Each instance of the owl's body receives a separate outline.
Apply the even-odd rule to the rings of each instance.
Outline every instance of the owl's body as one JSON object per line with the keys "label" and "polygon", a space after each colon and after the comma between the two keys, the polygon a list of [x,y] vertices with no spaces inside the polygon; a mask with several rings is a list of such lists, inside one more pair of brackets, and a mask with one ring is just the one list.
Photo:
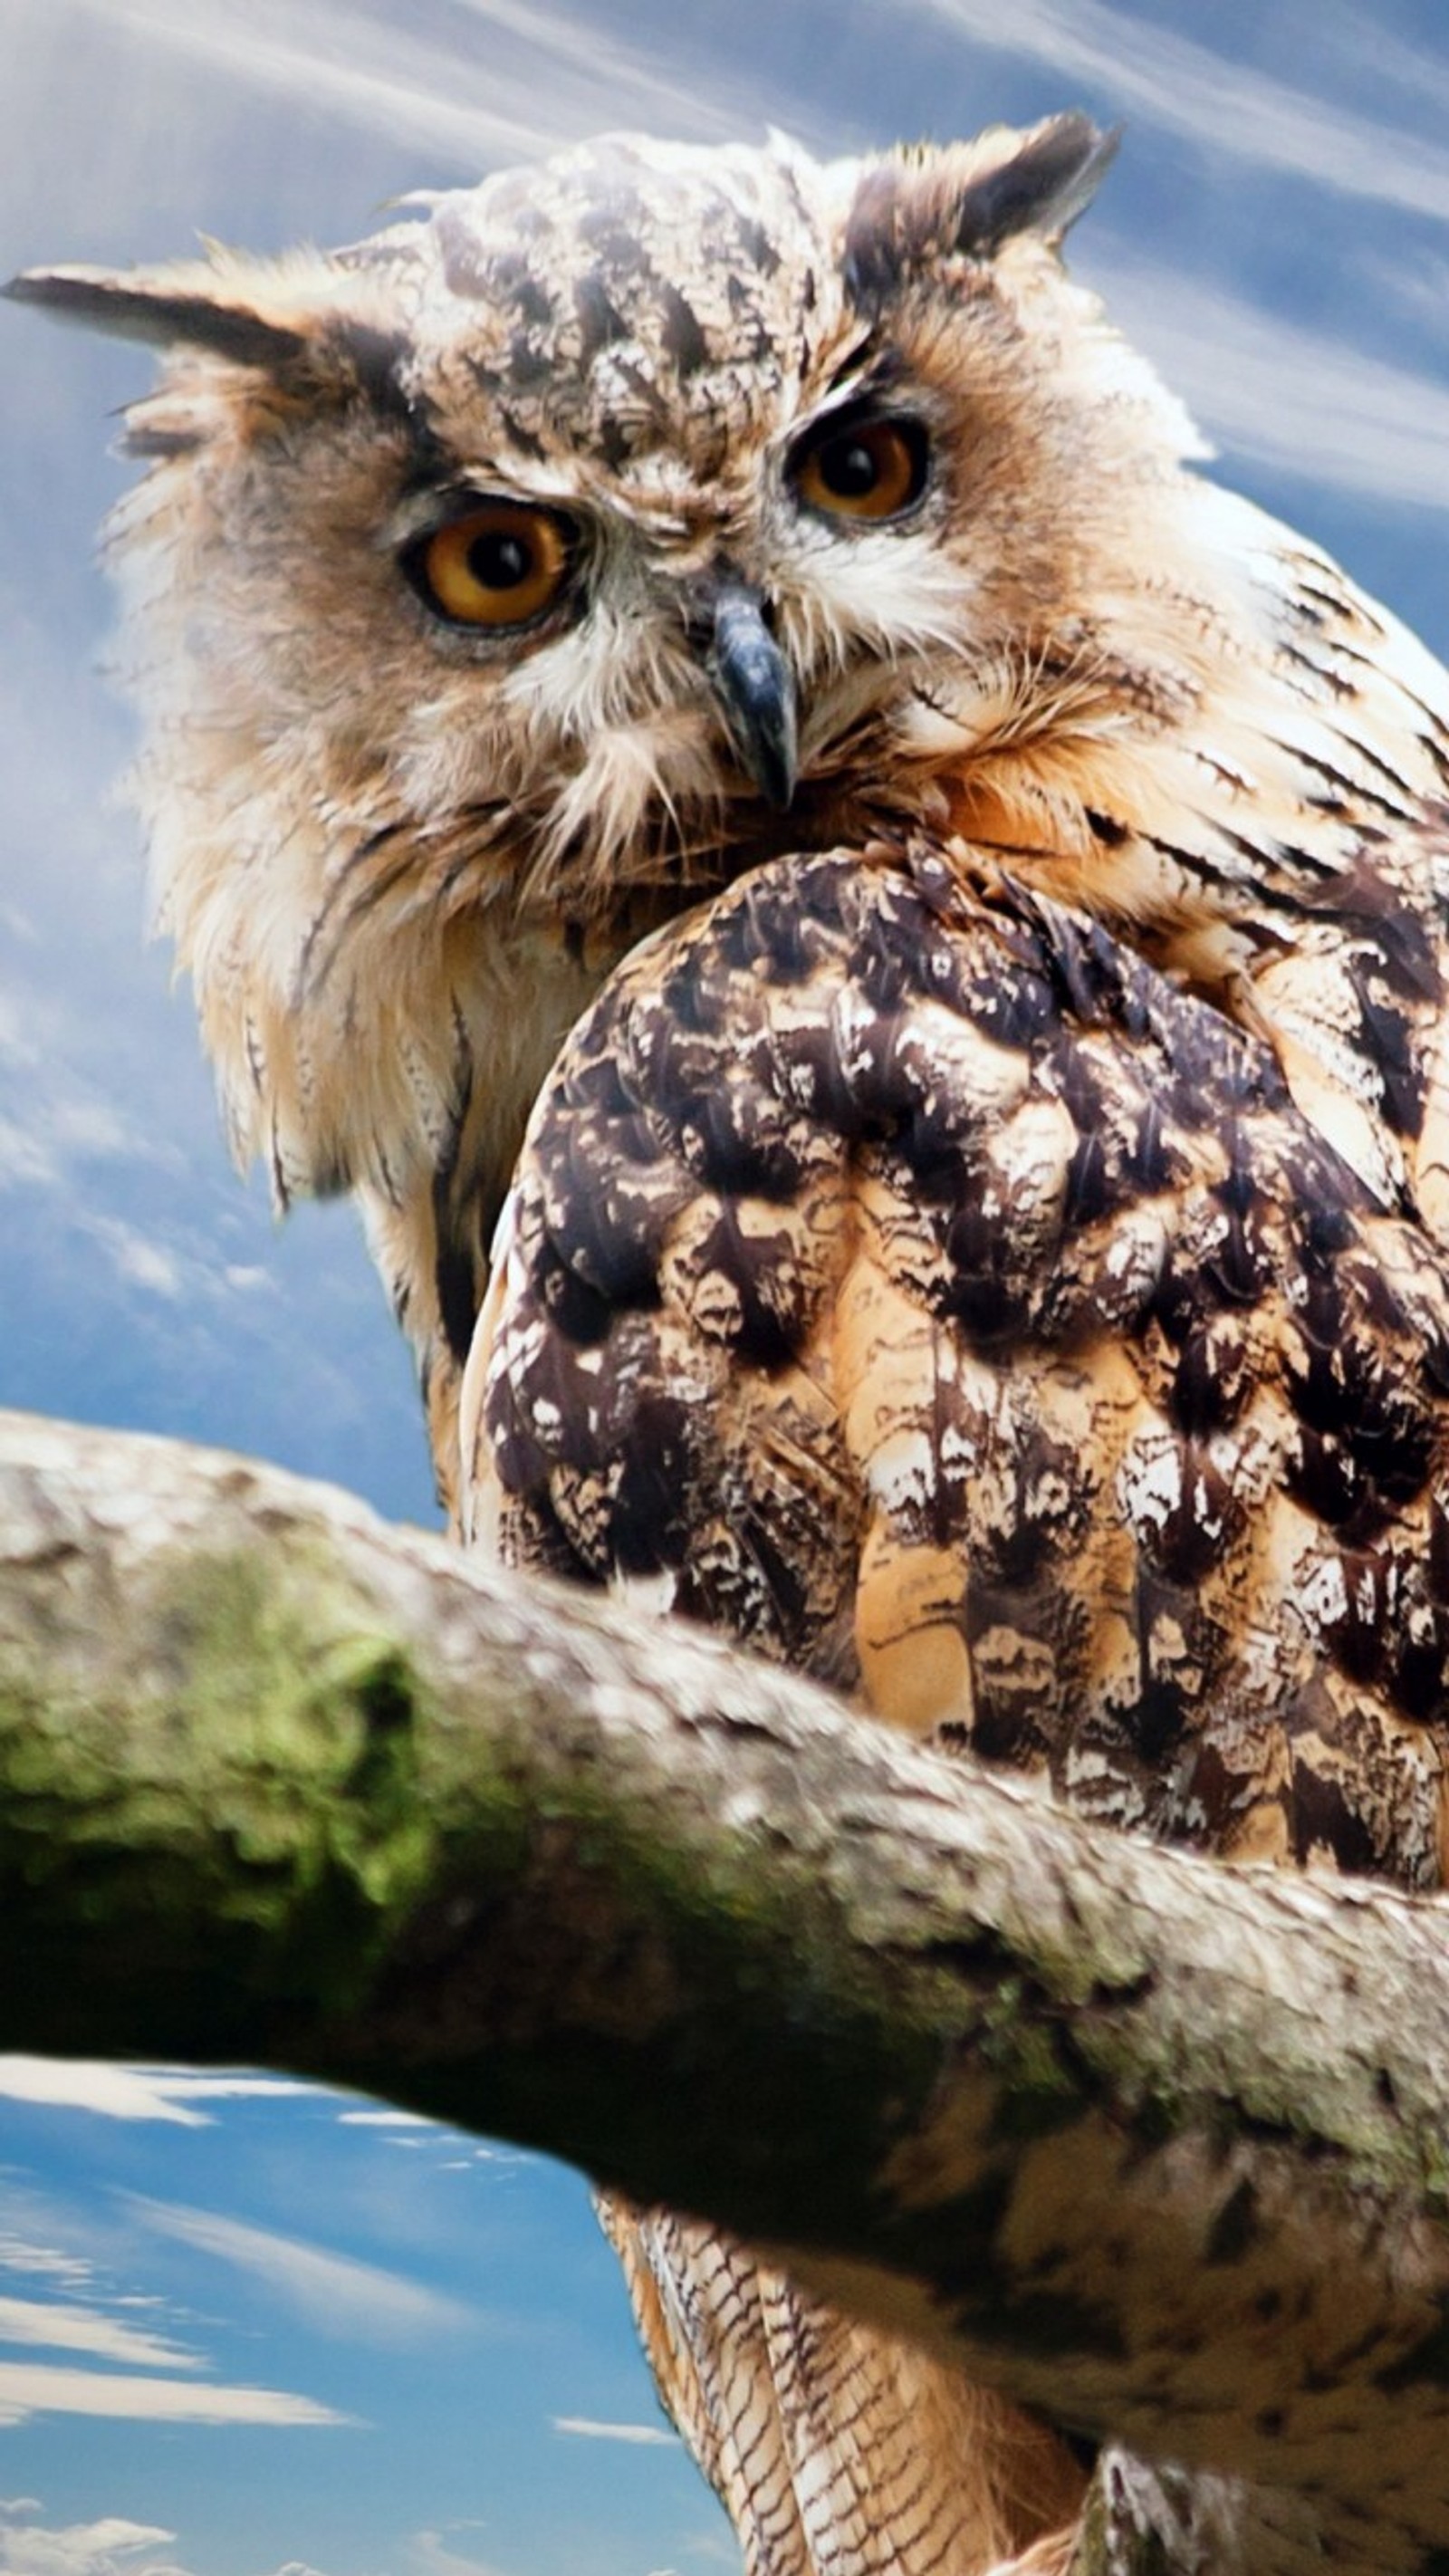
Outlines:
{"label": "owl's body", "polygon": [[[191,972],[237,1150],[267,1158],[278,1195],[352,1188],[423,1370],[440,1482],[465,1536],[596,1584],[617,1580],[834,1681],[881,1717],[1041,1776],[1094,1814],[1233,1855],[1376,1870],[1423,1889],[1445,1877],[1449,1711],[1449,677],[1315,549],[1196,475],[1190,425],[1063,271],[1057,248],[1108,156],[1081,118],[951,149],[820,168],[787,147],[706,153],[617,140],[452,197],[345,254],[22,282],[38,300],[174,348],[162,389],[132,414],[131,446],[155,463],[116,528],[150,733],[141,773],[163,915]],[[846,2326],[687,2221],[613,2217],[665,2395],[735,2514],[754,2576],[967,2575],[1071,2516],[1082,2474],[1069,2449],[926,2362]]]}

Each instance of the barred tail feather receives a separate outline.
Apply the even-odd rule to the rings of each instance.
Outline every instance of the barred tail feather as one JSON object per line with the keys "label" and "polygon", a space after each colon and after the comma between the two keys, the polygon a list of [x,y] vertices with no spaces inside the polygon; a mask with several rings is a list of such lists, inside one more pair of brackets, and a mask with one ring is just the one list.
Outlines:
{"label": "barred tail feather", "polygon": [[1069,2553],[1060,2528],[1073,2522],[1084,2492],[1082,2470],[1054,2435],[915,2347],[852,2322],[804,2295],[740,2244],[697,2222],[604,2198],[599,2215],[621,2260],[645,2345],[664,2403],[736,2525],[748,2576],[985,2576],[1030,2549],[1033,2570],[1051,2570]]}

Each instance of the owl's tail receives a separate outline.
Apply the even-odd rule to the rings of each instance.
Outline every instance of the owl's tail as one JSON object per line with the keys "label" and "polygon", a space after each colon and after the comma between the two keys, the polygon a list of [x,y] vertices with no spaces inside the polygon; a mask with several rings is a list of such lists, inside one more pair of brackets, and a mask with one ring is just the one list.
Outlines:
{"label": "owl's tail", "polygon": [[647,2352],[664,2402],[735,2524],[748,2576],[982,2576],[1030,2550],[1029,2568],[1038,2576],[1063,2563],[1085,2486],[1083,2471],[1053,2434],[915,2347],[853,2322],[805,2296],[738,2243],[696,2222],[606,2199],[600,2205],[602,2221],[620,2257]]}

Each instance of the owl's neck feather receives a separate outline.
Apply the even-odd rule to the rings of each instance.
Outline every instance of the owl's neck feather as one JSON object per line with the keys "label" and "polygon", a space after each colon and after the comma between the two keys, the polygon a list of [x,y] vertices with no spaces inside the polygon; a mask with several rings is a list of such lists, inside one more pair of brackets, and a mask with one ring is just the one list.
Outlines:
{"label": "owl's neck feather", "polygon": [[1058,713],[1046,693],[1026,740],[979,738],[940,774],[954,834],[1018,878],[1086,911],[1275,1047],[1299,1105],[1386,1204],[1407,1202],[1442,1240],[1449,1230],[1449,676],[1402,626],[1364,597],[1330,561],[1234,497],[1212,493],[1203,517],[1219,542],[1199,555],[1198,588],[1173,588],[1168,619],[1141,618],[1136,659],[1117,636],[1094,688],[1090,647],[1071,674]]}

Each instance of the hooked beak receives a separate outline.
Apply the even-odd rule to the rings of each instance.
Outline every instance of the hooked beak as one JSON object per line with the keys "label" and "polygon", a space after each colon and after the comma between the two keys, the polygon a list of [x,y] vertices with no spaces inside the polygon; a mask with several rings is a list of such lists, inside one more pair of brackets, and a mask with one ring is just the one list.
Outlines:
{"label": "hooked beak", "polygon": [[762,595],[740,579],[721,579],[703,597],[696,633],[700,655],[739,761],[772,807],[783,812],[791,802],[798,774],[797,713],[794,676],[766,624]]}

